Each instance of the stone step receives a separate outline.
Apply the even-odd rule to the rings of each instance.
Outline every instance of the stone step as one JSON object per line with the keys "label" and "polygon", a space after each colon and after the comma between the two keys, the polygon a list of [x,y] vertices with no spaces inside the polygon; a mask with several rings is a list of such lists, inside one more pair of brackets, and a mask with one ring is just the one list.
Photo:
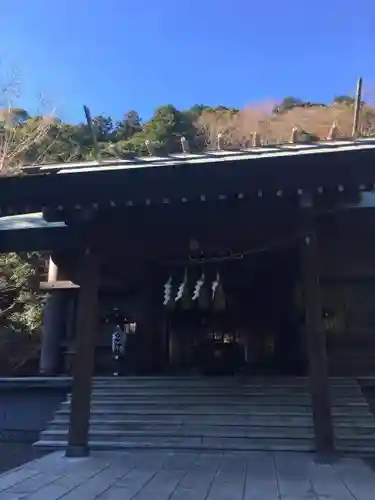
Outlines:
{"label": "stone step", "polygon": [[357,353],[351,352],[350,353],[344,352],[336,352],[332,355],[331,356],[329,360],[330,362],[338,360],[350,361],[354,360],[353,361],[357,362],[362,359],[366,362],[370,362],[374,363],[375,359],[375,353],[367,353],[364,351],[362,351]]}
{"label": "stone step", "polygon": [[350,453],[350,455],[357,454],[361,456],[362,459],[365,456],[369,456],[373,457],[375,453],[375,445],[371,445],[361,443],[357,444],[355,442],[343,443],[338,442],[336,446],[336,450],[340,452],[346,453]]}
{"label": "stone step", "polygon": [[[311,404],[311,395],[307,393],[303,394],[281,394],[277,395],[264,393],[262,394],[223,394],[219,392],[203,395],[181,390],[182,391],[171,393],[155,393],[151,391],[145,394],[129,393],[127,394],[120,391],[115,393],[109,391],[100,393],[92,392],[91,400],[98,402],[102,401],[106,402],[111,401],[140,401],[140,402],[153,400],[162,402],[179,401],[183,402],[190,401],[203,401],[216,403],[218,400],[230,404],[238,402],[255,402],[270,404],[284,404],[289,402],[292,404]],[[358,391],[350,394],[342,395],[332,392],[331,396],[332,402],[338,404],[359,403],[363,401],[363,393]],[[67,399],[71,399],[71,393],[68,393]]]}
{"label": "stone step", "polygon": [[[203,414],[171,414],[167,412],[163,414],[140,414],[125,412],[118,412],[110,415],[106,412],[98,411],[92,412],[90,421],[94,424],[100,424],[104,422],[108,425],[127,422],[132,423],[143,422],[141,423],[167,424],[182,424],[187,423],[203,425],[205,424],[216,425],[267,425],[290,426],[305,426],[313,425],[312,415],[307,414],[297,415],[266,414],[258,415],[249,414],[223,415],[211,414],[207,415]],[[366,413],[367,414],[355,416],[342,415],[334,416],[335,425],[346,427],[358,425],[366,427],[370,427],[375,426],[375,420],[372,414]],[[62,410],[57,412],[53,422],[60,424],[66,423],[67,426],[69,422],[70,411]]]}
{"label": "stone step", "polygon": [[[189,424],[177,425],[164,425],[136,424],[108,425],[104,424],[100,425],[94,425],[90,424],[90,431],[91,435],[108,435],[105,433],[111,433],[115,436],[130,435],[154,435],[177,436],[202,436],[243,437],[261,436],[268,437],[274,436],[313,437],[313,426],[308,426],[304,427],[300,426],[293,428],[286,426],[258,426],[250,425],[246,426],[242,425],[233,426],[219,425],[193,425]],[[60,432],[67,433],[68,429],[68,425],[55,425],[51,424],[46,431],[43,431],[42,436],[46,437],[48,433]]]}
{"label": "stone step", "polygon": [[[311,415],[312,411],[311,406],[303,406],[299,405],[295,406],[247,405],[190,405],[164,405],[161,407],[158,403],[142,404],[128,404],[123,402],[116,404],[106,404],[93,402],[91,405],[91,414],[99,412],[109,415],[119,414],[125,414],[142,415],[146,414],[161,415],[167,415],[171,414],[178,415],[198,415],[202,414],[209,415],[266,415]],[[332,410],[333,415],[341,415],[345,416],[362,415],[366,412],[369,413],[368,407],[362,406],[355,407],[343,406],[339,407],[335,406]],[[70,403],[65,402],[61,404],[59,412],[62,410],[70,411]]]}
{"label": "stone step", "polygon": [[[219,450],[257,450],[312,451],[315,445],[309,382],[307,378],[225,377],[161,377],[113,378],[94,379],[91,406],[90,431],[90,446],[95,449],[133,449],[148,448],[152,449]],[[338,449],[355,451],[375,449],[375,422],[359,385],[354,378],[341,377],[331,379],[332,410]],[[70,397],[62,403],[46,431],[42,432],[38,446],[50,449],[66,445],[69,425]]]}
{"label": "stone step", "polygon": [[[293,385],[301,383],[308,383],[310,377],[306,376],[270,375],[222,375],[202,375],[198,374],[194,375],[171,375],[152,375],[146,376],[136,375],[115,377],[111,376],[97,376],[93,377],[93,383],[105,382],[109,380],[119,380],[137,383],[148,382],[156,383],[167,382],[187,383],[192,381],[202,385],[213,382],[228,383],[236,383],[240,382],[253,383],[262,383],[284,385]],[[350,383],[356,380],[354,377],[346,376],[332,376],[329,383]]]}
{"label": "stone step", "polygon": [[[200,427],[196,426],[172,426],[164,428],[158,427],[150,429],[129,429],[125,430],[109,429],[90,429],[90,438],[94,440],[105,439],[124,439],[138,437],[178,438],[187,437],[196,437],[204,439],[208,437],[256,439],[261,438],[267,438],[282,439],[286,438],[299,439],[313,439],[314,434],[312,429],[277,428],[269,428],[265,430],[260,428],[245,426],[204,426]],[[68,429],[50,429],[50,428],[40,433],[43,439],[49,438],[53,439],[62,437],[67,439]]]}
{"label": "stone step", "polygon": [[[168,377],[155,378],[151,377],[132,377],[111,376],[100,379],[95,378],[91,381],[93,386],[100,386],[114,384],[130,386],[161,387],[187,386],[204,387],[286,387],[310,387],[310,382],[308,378],[295,378],[291,377],[283,379],[277,378],[237,377],[182,377],[178,378]],[[345,376],[341,377],[331,377],[329,382],[332,387],[353,387],[356,383],[356,379],[350,377]]]}
{"label": "stone step", "polygon": [[[118,416],[109,416],[106,414],[98,415],[96,414],[91,416],[90,421],[91,425],[100,426],[145,425],[158,425],[167,426],[176,425],[225,426],[265,426],[288,427],[292,426],[299,427],[312,427],[313,423],[312,416],[307,415],[303,416],[290,416],[285,417],[280,415],[246,416],[208,415],[166,415],[158,416],[150,415],[148,419],[146,414],[137,416],[127,414]],[[50,425],[69,425],[69,412],[63,415],[59,414],[52,420]],[[343,423],[343,426],[352,424],[347,424]]]}
{"label": "stone step", "polygon": [[375,436],[362,436],[352,434],[354,435],[339,436],[336,440],[338,445],[340,449],[350,450],[351,449],[356,449],[371,448],[375,451]]}
{"label": "stone step", "polygon": [[[200,435],[209,436],[216,435],[247,436],[252,434],[267,436],[280,433],[297,437],[313,436],[313,427],[312,423],[286,425],[275,422],[266,424],[257,423],[229,425],[204,423],[194,424],[190,422],[176,423],[124,422],[116,422],[112,421],[106,422],[90,422],[90,429],[93,434],[110,431],[120,434],[126,434],[141,431],[145,431],[157,434],[163,432],[167,435]],[[375,438],[375,425],[349,425],[335,424],[335,434],[339,437],[354,436]],[[68,422],[52,421],[48,427],[47,431],[63,431],[67,432],[68,426]]]}
{"label": "stone step", "polygon": [[[267,387],[261,386],[257,387],[253,386],[242,387],[234,386],[230,387],[214,386],[209,387],[181,386],[141,386],[141,387],[116,384],[99,386],[92,386],[92,394],[103,394],[111,393],[132,395],[133,394],[148,395],[154,393],[162,395],[176,394],[180,392],[188,394],[207,395],[216,394],[231,395],[229,394],[268,395],[310,395],[311,391],[309,387]],[[361,387],[357,384],[350,387],[330,387],[331,394],[344,395],[361,394]]]}
{"label": "stone step", "polygon": [[[157,450],[166,450],[173,451],[177,450],[194,451],[239,451],[243,450],[248,451],[291,451],[310,452],[314,451],[314,442],[302,441],[303,442],[286,440],[283,442],[272,440],[252,441],[243,442],[243,440],[206,440],[201,442],[199,439],[191,440],[186,439],[174,440],[160,440],[131,439],[124,441],[98,441],[90,440],[89,445],[92,450],[119,450],[123,449],[134,450],[148,449]],[[68,443],[66,439],[57,439],[55,440],[40,440],[33,445],[39,448],[48,450],[65,449]]]}
{"label": "stone step", "polygon": [[[291,450],[310,451],[314,449],[314,436],[309,382],[307,378],[227,377],[129,377],[123,378],[109,377],[94,379],[91,406],[90,431],[90,447],[105,449],[129,449],[136,448],[212,450]],[[355,379],[347,377],[331,379],[332,410],[338,447],[342,449],[349,448],[355,450],[375,448],[375,421],[359,386]],[[52,449],[66,444],[69,424],[70,396],[60,406],[47,430],[42,432],[38,446]]]}
{"label": "stone step", "polygon": [[[236,390],[267,391],[267,392],[280,390],[285,391],[291,390],[296,391],[310,391],[310,384],[270,384],[266,383],[262,384],[250,383],[229,383],[225,384],[213,383],[180,383],[162,382],[157,384],[149,382],[149,383],[142,382],[137,383],[129,382],[118,377],[114,377],[106,382],[96,383],[92,384],[93,389],[100,389],[104,390],[113,388],[124,389],[150,390],[151,389],[163,390],[178,389],[191,389],[203,391],[208,390]],[[350,383],[330,384],[331,390],[350,390],[358,388],[358,385],[355,381]]]}
{"label": "stone step", "polygon": [[[144,398],[130,397],[126,398],[93,398],[91,402],[92,407],[104,406],[108,407],[135,406],[141,406],[150,407],[154,405],[169,407],[192,407],[211,406],[220,407],[224,406],[241,407],[269,407],[273,408],[278,407],[306,407],[311,408],[311,398],[266,398],[268,397],[261,398],[257,397],[251,398],[219,398],[214,397],[208,398],[203,398],[188,396],[180,396],[172,398],[160,398],[156,397]],[[355,408],[368,408],[367,402],[362,398],[338,398],[333,400],[333,406],[337,408],[342,407],[354,409]],[[70,404],[70,398],[62,404],[66,405]]]}
{"label": "stone step", "polygon": [[[311,407],[312,403],[310,398],[291,398],[254,397],[232,398],[210,397],[204,397],[180,396],[170,397],[159,397],[150,396],[149,398],[141,397],[111,398],[113,397],[93,397],[90,403],[94,406],[102,405],[105,406],[111,405],[115,406],[128,405],[143,405],[147,406],[154,405],[170,407],[171,406],[205,406],[209,405],[216,406],[230,405],[234,406],[257,407],[269,406],[274,407],[282,406],[301,407]],[[367,403],[362,397],[348,398],[332,398],[332,406],[337,407],[346,407],[351,408],[360,407],[369,408]],[[72,398],[68,397],[64,404],[70,404]]]}
{"label": "stone step", "polygon": [[[265,450],[270,446],[277,444],[282,445],[313,446],[314,442],[314,437],[313,432],[303,434],[295,433],[291,430],[289,435],[281,432],[268,432],[266,435],[252,431],[239,434],[226,432],[206,434],[182,433],[147,431],[130,431],[121,433],[116,431],[90,431],[90,442],[100,442],[104,443],[114,442],[126,444],[148,443],[148,447],[157,447],[161,445],[179,445],[193,448],[203,446],[212,449],[228,448],[240,450],[243,449],[250,450],[252,445],[263,446]],[[346,435],[336,437],[337,446],[341,449],[360,449],[364,447],[375,449],[375,435],[369,436]],[[68,430],[46,430],[41,433],[40,440],[45,442],[58,441],[67,441]]]}
{"label": "stone step", "polygon": [[[101,384],[111,382],[141,385],[146,384],[158,385],[169,384],[167,385],[176,384],[182,385],[187,384],[195,384],[200,386],[215,385],[256,385],[279,386],[296,386],[300,385],[309,386],[310,382],[310,377],[292,377],[254,376],[249,375],[217,376],[202,375],[192,376],[179,376],[181,377],[165,376],[158,377],[150,376],[117,376],[110,375],[103,377],[95,377],[91,380],[93,384]],[[350,385],[356,382],[356,378],[348,376],[331,376],[328,382],[332,385]]]}
{"label": "stone step", "polygon": [[[119,441],[117,440],[100,440],[96,441],[90,438],[89,445],[92,450],[119,450],[123,449],[136,450],[143,449],[162,450],[160,449],[173,451],[178,450],[195,451],[199,450],[212,451],[242,451],[289,451],[312,452],[315,450],[315,445],[313,440],[296,440],[286,439],[282,440],[268,439],[251,440],[235,439],[231,438],[225,439],[210,438],[205,440],[180,438],[174,439],[145,439],[141,438],[137,439],[133,438]],[[364,443],[357,440],[351,441],[338,441],[336,445],[336,450],[342,452],[357,453],[361,455],[367,454],[373,456],[375,452],[375,444],[369,444],[367,440]],[[34,446],[46,450],[65,449],[67,446],[67,439],[58,438],[60,439],[41,439],[34,444]]]}
{"label": "stone step", "polygon": [[[254,390],[256,389],[246,389],[242,390],[233,388],[217,389],[206,390],[198,389],[191,390],[182,388],[159,389],[153,388],[146,389],[130,388],[119,388],[110,387],[101,389],[93,388],[92,395],[93,398],[110,397],[118,398],[131,397],[159,397],[163,398],[167,397],[184,396],[197,397],[201,398],[210,397],[218,397],[222,398],[231,397],[265,397],[286,398],[299,397],[312,399],[310,393],[303,389],[298,388],[270,390],[264,389]],[[331,394],[333,398],[342,397],[363,397],[360,387],[351,389],[339,389],[331,390]]]}
{"label": "stone step", "polygon": [[330,361],[329,365],[330,367],[335,366],[359,366],[359,368],[362,364],[368,367],[372,368],[372,371],[375,372],[374,366],[375,362],[375,359],[363,359],[359,358],[359,359],[352,358],[348,359],[343,358],[339,357],[341,358],[336,358]]}

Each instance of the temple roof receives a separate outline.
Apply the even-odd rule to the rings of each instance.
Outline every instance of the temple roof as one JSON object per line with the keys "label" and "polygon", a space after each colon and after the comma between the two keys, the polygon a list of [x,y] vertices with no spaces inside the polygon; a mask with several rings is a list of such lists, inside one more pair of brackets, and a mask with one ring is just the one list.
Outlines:
{"label": "temple roof", "polygon": [[151,156],[134,157],[127,159],[123,159],[77,162],[30,166],[25,166],[24,171],[31,174],[65,174],[117,170],[151,167],[166,167],[201,164],[219,163],[229,161],[241,162],[259,160],[269,158],[275,158],[343,152],[358,150],[375,149],[375,137],[352,140],[323,141],[312,143],[289,143],[278,145],[262,146],[238,150],[223,150],[194,154],[187,153],[173,154],[161,157]]}
{"label": "temple roof", "polygon": [[290,194],[316,193],[321,194],[331,192],[372,191],[375,186],[375,138],[362,138],[355,140],[327,141],[308,144],[288,144],[273,146],[263,146],[237,151],[222,150],[198,154],[175,154],[164,157],[136,157],[125,159],[29,166],[24,168],[21,175],[0,177],[0,215],[9,215],[42,212],[51,214],[47,219],[55,221],[66,220],[76,211],[159,205],[197,201],[209,201],[255,197],[280,197]]}
{"label": "temple roof", "polygon": [[41,213],[33,213],[17,215],[10,216],[0,217],[0,231],[17,231],[35,229],[41,229],[62,228],[67,226],[64,222],[48,222],[43,218],[43,214]]}
{"label": "temple roof", "polygon": [[30,213],[26,214],[0,217],[0,252],[16,251],[39,250],[47,250],[53,248],[63,248],[71,243],[70,232],[64,222],[49,222],[44,219],[42,213]]}

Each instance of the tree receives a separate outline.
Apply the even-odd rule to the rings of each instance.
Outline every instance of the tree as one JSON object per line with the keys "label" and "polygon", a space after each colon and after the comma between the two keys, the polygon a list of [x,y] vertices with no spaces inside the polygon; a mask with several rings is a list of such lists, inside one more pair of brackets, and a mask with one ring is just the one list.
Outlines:
{"label": "tree", "polygon": [[192,123],[184,113],[178,110],[173,105],[169,105],[161,106],[156,109],[150,121],[146,123],[144,128],[145,138],[153,144],[156,150],[166,153],[177,152],[181,151],[181,137],[185,136],[188,140],[192,134]]}
{"label": "tree", "polygon": [[92,123],[95,131],[98,142],[105,142],[110,140],[114,132],[113,122],[111,117],[101,116],[103,115],[98,115],[92,119]]}
{"label": "tree", "polygon": [[[114,143],[107,146],[106,151],[112,153],[112,156],[115,156],[119,158],[123,158],[127,157],[132,156],[132,154],[141,156],[148,153],[147,145],[146,144],[147,136],[142,132],[133,135],[129,140],[118,141]],[[155,143],[156,147],[158,145]]]}
{"label": "tree", "polygon": [[39,290],[39,274],[40,254],[33,252],[28,253],[16,254],[14,253],[0,254],[0,326],[6,327],[27,332],[31,334],[39,330],[41,325],[42,305],[43,300]]}
{"label": "tree", "polygon": [[0,111],[0,118],[2,122],[10,123],[13,125],[21,125],[26,123],[26,122],[30,117],[28,113],[25,109],[19,108],[13,108],[9,107],[4,109]]}
{"label": "tree", "polygon": [[29,374],[34,373],[37,368],[37,362],[40,343],[43,297],[39,291],[39,271],[40,256],[36,253],[26,253],[20,254],[10,253],[8,254],[0,254],[0,365],[0,374],[5,375],[13,375],[17,373]]}
{"label": "tree", "polygon": [[136,134],[142,131],[141,119],[137,111],[131,110],[125,114],[124,119],[116,123],[115,139],[119,141],[128,140]]}
{"label": "tree", "polygon": [[[45,163],[57,163],[81,160],[85,159],[85,153],[93,146],[90,144],[86,144],[82,136],[82,129],[80,126],[72,125],[56,120],[50,128],[46,135],[38,146],[38,156],[40,156]],[[35,151],[30,151],[30,156],[34,155],[34,160],[35,162]],[[33,158],[30,158],[31,163]]]}
{"label": "tree", "polygon": [[39,147],[42,143],[54,121],[52,117],[45,117],[29,118],[24,122],[15,121],[7,118],[3,121],[0,121],[0,175],[5,175],[17,171],[21,166],[30,162],[30,159],[41,160],[42,155],[37,154]]}
{"label": "tree", "polygon": [[297,98],[291,96],[287,96],[289,97],[284,98],[280,104],[276,106],[273,110],[274,113],[280,113],[291,110],[292,109],[297,106],[303,105],[303,101]]}
{"label": "tree", "polygon": [[356,100],[352,97],[348,95],[339,95],[334,98],[333,103],[338,104],[350,105],[354,105],[355,101]]}
{"label": "tree", "polygon": [[[19,98],[19,83],[16,75],[12,74],[10,77],[6,77],[3,82],[0,82],[0,103],[2,107],[0,113],[0,175],[5,175],[13,173],[26,163],[29,163],[30,159],[39,161],[40,157],[40,153],[39,146],[47,134],[50,127],[54,123],[55,119],[51,113],[31,117],[25,109],[15,106]],[[42,108],[45,104],[41,101]]]}
{"label": "tree", "polygon": [[[18,97],[17,83],[10,81],[0,85],[0,100],[2,107],[0,115],[0,175],[7,175],[19,172],[21,167],[26,164],[43,161],[43,156],[46,152],[44,144],[51,128],[57,122],[52,115],[44,115],[30,116],[26,110],[13,106]],[[0,326],[11,331],[23,331],[29,334],[39,330],[41,323],[41,308],[42,298],[38,291],[39,285],[38,273],[39,255],[34,253],[24,253],[20,254],[10,253],[8,254],[0,254]]]}
{"label": "tree", "polygon": [[216,108],[209,108],[200,114],[196,122],[196,128],[199,132],[199,144],[201,148],[212,149],[218,149],[218,137],[220,136],[223,147],[231,147],[234,145],[239,146],[233,143],[237,121],[238,114],[235,110],[222,107],[218,107]]}

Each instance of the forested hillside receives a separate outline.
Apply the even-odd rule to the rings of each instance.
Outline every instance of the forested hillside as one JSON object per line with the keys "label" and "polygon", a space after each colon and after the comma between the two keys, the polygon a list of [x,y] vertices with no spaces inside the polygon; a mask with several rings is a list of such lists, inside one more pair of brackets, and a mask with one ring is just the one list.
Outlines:
{"label": "forested hillside", "polygon": [[[221,134],[222,147],[237,148],[250,146],[254,132],[258,133],[263,144],[283,143],[289,140],[292,128],[297,127],[304,140],[317,140],[326,138],[334,121],[336,121],[340,137],[350,137],[353,118],[354,100],[348,96],[338,96],[330,104],[305,102],[292,97],[285,98],[279,105],[263,105],[247,107],[241,110],[223,106],[211,107],[203,105],[196,105],[187,110],[179,110],[172,105],[159,106],[154,112],[150,120],[143,121],[136,110],[127,111],[121,121],[115,121],[109,116],[93,116],[91,131],[82,110],[82,123],[75,124],[65,123],[53,116],[30,116],[26,110],[10,108],[2,111],[0,118],[0,172],[6,173],[24,164],[89,160],[97,157],[106,158],[122,158],[133,155],[174,153],[181,151],[181,137],[186,137],[191,151],[201,151],[205,149],[214,149],[217,145],[217,135]],[[375,133],[375,107],[369,104],[362,103],[359,126],[360,134],[367,136]],[[92,131],[96,138],[95,142]]]}

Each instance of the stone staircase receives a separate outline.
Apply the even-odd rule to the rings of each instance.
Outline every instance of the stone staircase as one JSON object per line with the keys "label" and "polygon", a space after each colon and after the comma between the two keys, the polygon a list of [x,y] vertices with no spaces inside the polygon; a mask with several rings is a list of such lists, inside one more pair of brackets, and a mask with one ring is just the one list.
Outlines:
{"label": "stone staircase", "polygon": [[[93,383],[90,429],[90,444],[93,449],[149,448],[220,450],[283,450],[310,451],[314,449],[314,442],[311,403],[307,378],[179,377],[128,377],[124,378],[94,378]],[[356,379],[346,378],[331,378],[333,411],[337,448],[342,451],[375,452],[375,421]],[[47,428],[41,434],[36,446],[52,449],[66,446],[67,440],[70,406],[70,395],[68,400],[62,403]]]}
{"label": "stone staircase", "polygon": [[329,360],[330,374],[337,376],[347,376],[354,373],[359,377],[366,376],[371,376],[375,375],[375,346],[373,340],[370,345],[358,341],[357,345],[353,344],[336,346],[330,353]]}

